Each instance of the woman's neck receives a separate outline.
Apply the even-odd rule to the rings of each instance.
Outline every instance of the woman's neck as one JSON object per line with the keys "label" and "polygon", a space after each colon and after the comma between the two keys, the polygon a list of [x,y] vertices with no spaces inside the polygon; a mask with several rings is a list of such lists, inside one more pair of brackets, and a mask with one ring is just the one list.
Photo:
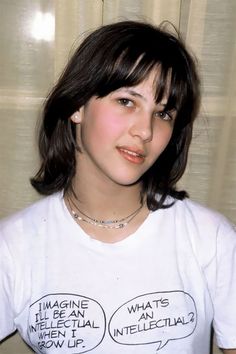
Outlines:
{"label": "woman's neck", "polygon": [[[101,184],[97,182],[83,179],[76,179],[73,184],[73,188],[65,196],[65,201],[68,209],[75,220],[88,235],[95,239],[108,243],[112,243],[120,241],[127,237],[136,231],[146,218],[149,212],[145,202],[141,205],[140,194],[141,185],[137,184],[130,186],[122,186],[111,183]],[[107,222],[122,219],[134,213],[135,216],[127,219],[128,223],[123,228],[108,228],[100,227],[89,222],[93,219]],[[88,220],[83,214],[89,216]],[[83,220],[85,217],[86,221]]]}
{"label": "woman's neck", "polygon": [[[137,184],[130,186],[121,186],[114,183],[108,183],[104,184],[97,181],[97,184],[93,179],[92,183],[85,179],[81,180],[76,179],[73,183],[72,189],[74,193],[74,199],[79,208],[84,212],[97,218],[102,219],[110,219],[121,218],[127,215],[138,208],[141,203],[141,185]],[[72,193],[70,197],[73,197]]]}
{"label": "woman's neck", "polygon": [[[141,191],[142,185],[140,181],[132,184],[126,184],[119,181],[133,181],[133,179],[129,177],[130,171],[129,169],[125,169],[124,173],[118,173],[118,169],[123,167],[112,167],[112,161],[110,161],[110,165],[105,163],[105,167],[100,163],[94,162],[88,151],[78,152],[76,156],[76,172],[72,182],[72,186],[76,200],[80,209],[87,214],[95,218],[102,220],[121,218],[131,213],[139,207],[141,202]],[[116,169],[112,174],[112,168]],[[79,132],[81,134],[80,129]]]}

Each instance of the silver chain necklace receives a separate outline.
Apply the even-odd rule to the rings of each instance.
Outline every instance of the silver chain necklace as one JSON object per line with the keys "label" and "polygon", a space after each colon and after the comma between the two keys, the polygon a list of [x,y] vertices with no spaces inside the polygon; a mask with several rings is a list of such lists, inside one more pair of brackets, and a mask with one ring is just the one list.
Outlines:
{"label": "silver chain necklace", "polygon": [[[136,216],[141,210],[143,206],[143,204],[139,205],[141,206],[129,215],[121,219],[113,220],[99,220],[91,217],[86,214],[79,209],[77,205],[68,197],[67,198],[71,212],[73,216],[76,220],[82,221],[92,225],[95,226],[107,229],[118,229],[123,228],[129,224]],[[72,203],[74,207],[78,210],[78,212],[74,211],[74,210],[71,205],[71,203]]]}

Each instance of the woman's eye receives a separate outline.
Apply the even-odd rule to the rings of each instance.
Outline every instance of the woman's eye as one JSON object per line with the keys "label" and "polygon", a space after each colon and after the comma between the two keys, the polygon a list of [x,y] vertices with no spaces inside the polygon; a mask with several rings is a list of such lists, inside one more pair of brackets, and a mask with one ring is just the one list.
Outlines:
{"label": "woman's eye", "polygon": [[118,102],[122,105],[128,107],[132,107],[133,105],[133,101],[129,100],[131,99],[124,98],[120,98],[119,100],[118,98]]}
{"label": "woman's eye", "polygon": [[168,121],[172,121],[173,118],[172,117],[171,113],[166,111],[159,111],[161,112],[157,112],[156,111],[155,116],[161,118],[163,120]]}

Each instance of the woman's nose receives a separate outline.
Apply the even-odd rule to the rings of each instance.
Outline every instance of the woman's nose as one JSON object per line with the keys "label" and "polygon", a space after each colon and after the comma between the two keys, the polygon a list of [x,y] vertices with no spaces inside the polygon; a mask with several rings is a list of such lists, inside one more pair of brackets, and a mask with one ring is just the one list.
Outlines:
{"label": "woman's nose", "polygon": [[145,142],[147,142],[151,141],[153,136],[152,117],[148,114],[139,114],[134,119],[130,128],[130,133],[132,136],[136,136],[138,137]]}

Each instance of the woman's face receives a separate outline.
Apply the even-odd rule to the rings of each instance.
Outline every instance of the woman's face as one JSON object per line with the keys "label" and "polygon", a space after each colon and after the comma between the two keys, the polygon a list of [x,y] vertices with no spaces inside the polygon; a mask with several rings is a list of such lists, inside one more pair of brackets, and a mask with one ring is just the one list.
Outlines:
{"label": "woman's face", "polygon": [[82,152],[78,152],[77,161],[79,174],[83,173],[83,176],[89,175],[103,180],[112,182],[119,185],[131,185],[138,181],[143,174],[152,166],[169,143],[173,130],[176,113],[176,111],[166,112],[165,107],[167,97],[163,98],[162,102],[156,104],[154,96],[154,82],[157,78],[157,71],[151,73],[147,79],[136,86],[120,88],[101,98],[96,97],[92,97],[79,111],[72,115],[71,119],[77,124],[77,141]]}

